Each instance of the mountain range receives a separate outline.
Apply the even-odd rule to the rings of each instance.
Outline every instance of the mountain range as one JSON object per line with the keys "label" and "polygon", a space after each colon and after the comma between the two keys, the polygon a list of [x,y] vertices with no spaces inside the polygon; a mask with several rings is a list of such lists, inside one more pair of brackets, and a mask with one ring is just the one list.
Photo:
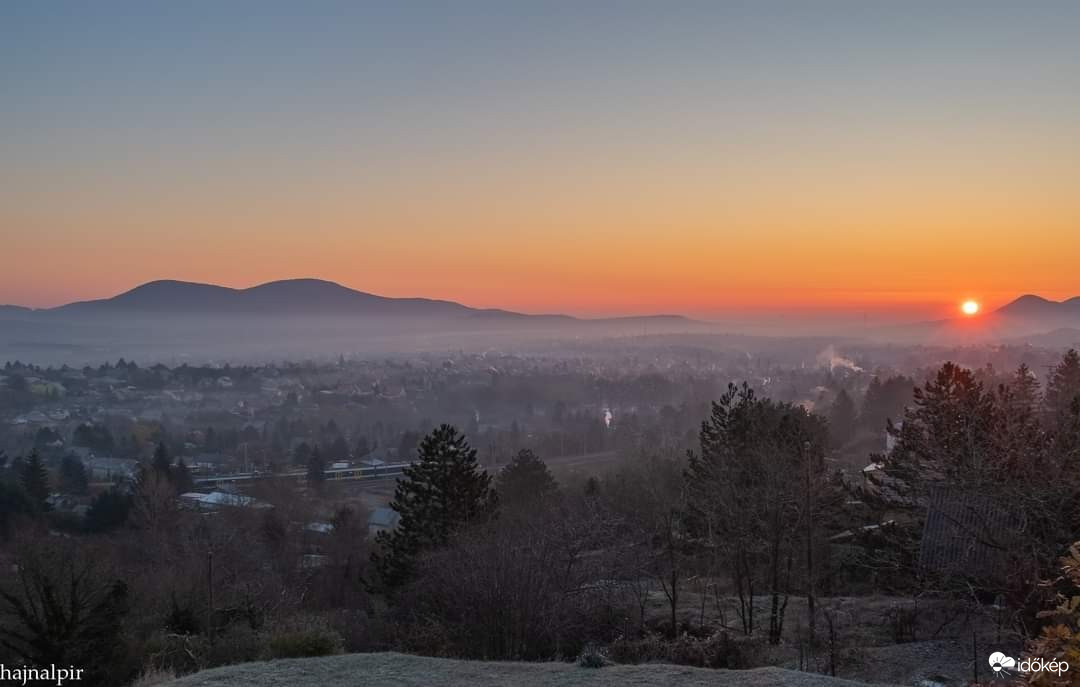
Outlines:
{"label": "mountain range", "polygon": [[[208,284],[169,280],[152,281],[109,298],[76,302],[42,310],[0,304],[0,357],[39,356],[43,350],[116,350],[188,351],[229,350],[241,356],[258,349],[296,354],[312,350],[344,350],[378,346],[382,350],[397,350],[403,346],[447,347],[530,341],[565,337],[716,332],[735,327],[670,315],[588,319],[559,314],[527,314],[499,309],[474,308],[456,302],[424,298],[392,298],[359,291],[320,279],[289,279],[238,289]],[[978,316],[886,326],[856,334],[872,340],[949,345],[993,342],[1022,343],[1052,347],[1077,345],[1080,340],[1080,296],[1059,302],[1026,294],[995,310]],[[847,333],[822,325],[821,336],[839,336]]]}
{"label": "mountain range", "polygon": [[381,296],[352,289],[330,281],[308,278],[273,281],[248,288],[237,289],[209,284],[171,280],[160,280],[149,282],[109,298],[75,302],[51,308],[33,309],[9,305],[0,306],[0,316],[31,316],[42,315],[80,317],[115,316],[239,316],[252,315],[278,318],[291,316],[406,317],[464,320],[550,323],[626,323],[655,321],[670,324],[693,324],[694,320],[678,315],[656,315],[633,317],[585,319],[559,314],[527,314],[499,309],[474,308],[452,301],[423,298],[397,298]]}

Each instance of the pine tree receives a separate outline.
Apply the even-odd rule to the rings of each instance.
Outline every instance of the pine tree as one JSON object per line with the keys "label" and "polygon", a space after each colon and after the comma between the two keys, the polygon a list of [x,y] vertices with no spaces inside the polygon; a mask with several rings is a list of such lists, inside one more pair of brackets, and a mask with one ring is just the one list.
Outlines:
{"label": "pine tree", "polygon": [[382,551],[372,556],[383,582],[392,587],[401,585],[413,575],[416,558],[421,552],[445,545],[452,534],[470,523],[484,520],[493,516],[497,508],[497,495],[491,487],[491,477],[480,469],[476,459],[476,452],[453,426],[443,424],[420,441],[417,462],[403,469],[404,479],[399,479],[391,506],[400,516],[398,527],[393,531],[380,533],[376,539]]}
{"label": "pine tree", "polygon": [[19,476],[21,485],[36,509],[40,512],[49,510],[48,498],[50,493],[48,474],[39,455],[36,450],[31,452],[27,459],[21,465]]}
{"label": "pine tree", "polygon": [[1048,381],[1044,401],[1044,412],[1048,427],[1055,428],[1076,413],[1075,405],[1080,404],[1080,353],[1075,349],[1068,349],[1062,360],[1054,369]]}
{"label": "pine tree", "polygon": [[503,507],[525,510],[532,509],[550,499],[558,493],[558,484],[545,463],[529,449],[522,449],[511,462],[501,470],[496,479],[496,490],[499,496],[499,500]]}
{"label": "pine tree", "polygon": [[172,481],[178,493],[182,494],[190,492],[194,489],[194,482],[191,473],[184,460],[180,458],[176,466],[172,471]]}
{"label": "pine tree", "polygon": [[132,506],[132,497],[118,489],[114,487],[99,494],[92,500],[84,518],[84,530],[93,533],[101,533],[115,529],[126,523]]}
{"label": "pine tree", "polygon": [[318,446],[316,445],[307,461],[306,470],[306,477],[309,488],[320,489],[325,479],[325,464]]}
{"label": "pine tree", "polygon": [[154,470],[164,476],[169,477],[171,472],[171,460],[169,456],[167,448],[163,442],[159,442],[155,450],[153,458],[152,466]]}
{"label": "pine tree", "polygon": [[846,390],[841,389],[831,407],[828,418],[831,443],[838,448],[848,442],[854,434],[857,414],[854,402]]}
{"label": "pine tree", "polygon": [[61,460],[59,479],[61,491],[68,494],[85,494],[88,488],[89,482],[85,468],[82,463],[76,456],[68,455]]}

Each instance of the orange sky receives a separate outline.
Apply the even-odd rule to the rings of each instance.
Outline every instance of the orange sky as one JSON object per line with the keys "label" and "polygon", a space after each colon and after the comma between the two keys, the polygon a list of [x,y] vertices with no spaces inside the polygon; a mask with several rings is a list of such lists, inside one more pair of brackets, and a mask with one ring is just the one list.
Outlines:
{"label": "orange sky", "polygon": [[[319,277],[384,295],[448,298],[476,306],[586,314],[676,312],[694,315],[796,310],[888,313],[904,318],[950,315],[965,297],[992,307],[1028,291],[1053,298],[1080,295],[1080,93],[1077,13],[983,11],[888,16],[888,8],[809,13],[792,4],[787,12],[714,8],[704,16],[650,16],[657,8],[583,17],[573,5],[535,17],[499,11],[417,36],[415,17],[268,17],[253,29],[244,17],[130,15],[119,24],[71,16],[15,16],[6,21],[11,111],[0,131],[1,303],[43,306],[114,294],[149,280],[171,278],[243,286],[288,277]],[[277,47],[285,36],[298,49],[284,56]]]}

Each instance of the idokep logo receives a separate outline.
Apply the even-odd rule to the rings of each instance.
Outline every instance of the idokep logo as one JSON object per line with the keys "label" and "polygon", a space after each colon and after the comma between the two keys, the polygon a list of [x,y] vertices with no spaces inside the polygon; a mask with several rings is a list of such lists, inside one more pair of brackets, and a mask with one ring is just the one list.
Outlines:
{"label": "idokep logo", "polygon": [[1013,658],[1008,656],[1001,652],[994,652],[989,657],[989,663],[996,676],[1001,674],[1008,675],[1010,674],[1009,670],[1015,667],[1017,661]]}
{"label": "idokep logo", "polygon": [[1069,670],[1069,664],[1064,661],[1055,660],[1047,661],[1041,658],[1026,658],[1018,662],[1017,660],[1000,652],[994,652],[989,657],[989,663],[996,677],[1010,675],[1013,669],[1025,674],[1036,673],[1047,671],[1052,672],[1060,676]]}

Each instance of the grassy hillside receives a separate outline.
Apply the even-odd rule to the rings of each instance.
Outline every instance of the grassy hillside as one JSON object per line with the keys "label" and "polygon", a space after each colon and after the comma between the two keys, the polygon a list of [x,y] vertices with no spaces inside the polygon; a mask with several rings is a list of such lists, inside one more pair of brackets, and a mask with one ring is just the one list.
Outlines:
{"label": "grassy hillside", "polygon": [[167,687],[290,687],[297,685],[317,685],[321,687],[399,687],[441,685],[448,687],[501,687],[508,685],[523,687],[560,686],[632,687],[639,685],[661,685],[675,687],[736,686],[761,687],[855,687],[861,683],[775,668],[763,668],[741,671],[711,670],[669,665],[610,666],[599,669],[582,668],[575,664],[557,663],[523,663],[466,661],[430,658],[391,653],[353,654],[324,658],[283,660],[236,665],[205,671],[168,683]]}

